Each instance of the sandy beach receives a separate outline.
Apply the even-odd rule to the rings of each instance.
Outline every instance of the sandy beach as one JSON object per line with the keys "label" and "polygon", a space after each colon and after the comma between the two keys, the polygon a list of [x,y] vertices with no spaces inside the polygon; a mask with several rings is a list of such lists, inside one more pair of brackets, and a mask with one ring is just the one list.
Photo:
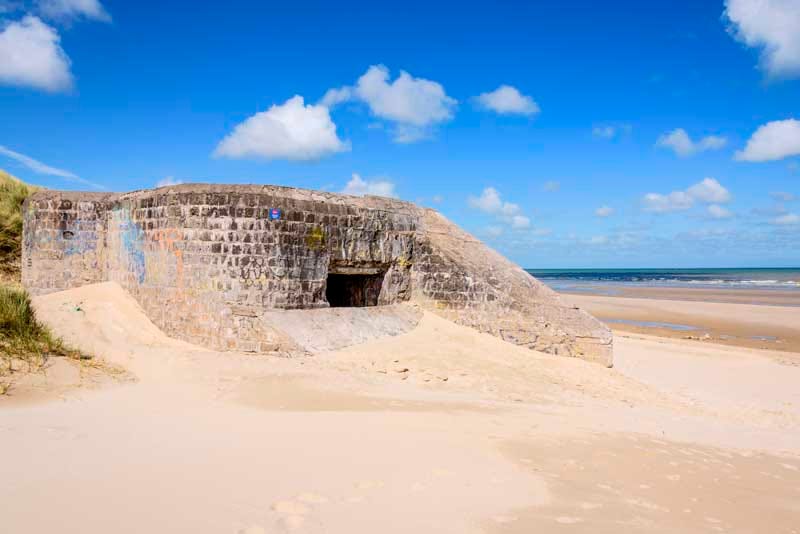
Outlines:
{"label": "sandy beach", "polygon": [[4,502],[3,531],[14,533],[53,532],[422,532],[797,532],[800,509],[800,368],[776,360],[774,351],[618,332],[615,341],[615,368],[532,352],[425,313],[415,330],[332,352],[297,359],[211,352],[165,336],[147,320],[133,299],[112,284],[101,284],[36,298],[37,312],[63,337],[127,372],[105,380],[65,378],[69,373],[17,386],[12,395],[0,399],[0,438],[5,458],[16,459],[0,463],[0,499]]}
{"label": "sandy beach", "polygon": [[568,299],[605,322],[616,331],[682,339],[691,338],[724,345],[764,349],[782,352],[800,352],[800,291],[718,290],[674,288],[618,288],[598,287],[597,291],[602,294],[574,293],[567,295]]}

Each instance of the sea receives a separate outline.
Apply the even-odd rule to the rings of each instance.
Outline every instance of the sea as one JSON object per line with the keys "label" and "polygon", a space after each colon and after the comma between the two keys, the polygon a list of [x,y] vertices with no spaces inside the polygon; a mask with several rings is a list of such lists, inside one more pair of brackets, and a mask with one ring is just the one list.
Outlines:
{"label": "sea", "polygon": [[618,287],[657,287],[735,289],[794,290],[800,291],[800,268],[705,268],[677,269],[651,269],[525,269],[531,274],[557,291],[590,292],[597,292],[598,287],[611,288]]}

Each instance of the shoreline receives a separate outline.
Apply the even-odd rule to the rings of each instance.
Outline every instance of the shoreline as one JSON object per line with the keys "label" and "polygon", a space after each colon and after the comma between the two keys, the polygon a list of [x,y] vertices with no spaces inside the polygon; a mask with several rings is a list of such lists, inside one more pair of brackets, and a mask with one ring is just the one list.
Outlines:
{"label": "shoreline", "polygon": [[[800,304],[800,292],[763,290],[718,290],[675,288],[625,288],[617,293],[609,295],[606,286],[596,286],[603,294],[563,292],[564,298],[587,311],[605,323],[616,333],[631,333],[715,343],[724,345],[800,354],[800,312],[796,309]],[[799,355],[794,364],[800,364]]]}

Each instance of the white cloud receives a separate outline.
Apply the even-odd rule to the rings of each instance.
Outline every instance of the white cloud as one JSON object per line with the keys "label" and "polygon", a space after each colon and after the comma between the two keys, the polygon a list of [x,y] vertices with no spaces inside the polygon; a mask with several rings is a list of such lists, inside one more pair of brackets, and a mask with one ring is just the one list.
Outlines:
{"label": "white cloud", "polygon": [[728,209],[717,204],[712,204],[707,207],[707,212],[712,218],[717,219],[724,219],[732,217],[733,213]]}
{"label": "white cloud", "polygon": [[796,214],[792,213],[788,213],[777,217],[772,220],[772,224],[779,225],[794,225],[800,223],[800,217]]}
{"label": "white cloud", "polygon": [[659,137],[657,141],[656,146],[673,150],[679,157],[687,157],[702,152],[712,150],[718,150],[724,147],[728,143],[725,137],[711,135],[704,137],[695,143],[685,130],[680,127],[670,132]]}
{"label": "white cloud", "polygon": [[693,185],[687,189],[687,193],[695,199],[707,203],[728,203],[731,199],[731,193],[714,178],[705,178],[700,182]]}
{"label": "white cloud", "polygon": [[400,75],[393,81],[389,82],[389,71],[384,65],[372,65],[357,81],[354,87],[344,87],[328,90],[320,101],[320,105],[331,107],[349,100],[357,100],[366,104],[374,116],[395,123],[396,127],[394,133],[396,142],[409,143],[430,137],[430,128],[437,124],[448,121],[453,117],[457,101],[447,95],[442,85],[434,81],[421,78],[415,78],[405,71],[400,71]]}
{"label": "white cloud", "polygon": [[296,95],[280,105],[274,105],[264,112],[257,113],[235,127],[233,131],[221,141],[214,151],[214,156],[233,158],[257,157],[269,159],[314,160],[335,153],[350,150],[349,143],[340,140],[336,132],[336,126],[332,121],[327,107],[320,105],[304,105],[303,97]]}
{"label": "white cloud", "polygon": [[800,154],[800,121],[792,119],[769,122],[759,127],[749,139],[744,150],[736,152],[735,159],[742,161],[759,162],[778,160]]}
{"label": "white cloud", "polygon": [[431,199],[432,202],[438,204],[442,203],[443,201],[444,200],[442,195],[434,195]]}
{"label": "white cloud", "polygon": [[359,174],[353,173],[351,178],[347,183],[341,193],[358,196],[370,195],[396,198],[395,184],[385,179],[367,180],[362,179]]}
{"label": "white cloud", "polygon": [[546,192],[556,192],[560,190],[560,186],[561,186],[560,182],[551,180],[544,183],[542,188]]}
{"label": "white cloud", "polygon": [[40,13],[47,18],[59,20],[68,20],[83,17],[99,21],[107,22],[111,22],[111,17],[98,0],[39,0],[37,6]]}
{"label": "white cloud", "polygon": [[507,85],[502,85],[492,92],[483,93],[476,97],[477,102],[484,108],[500,114],[513,114],[532,115],[540,112],[540,109],[536,102],[529,96],[521,94],[515,87]]}
{"label": "white cloud", "polygon": [[771,77],[791,77],[800,75],[800,12],[800,3],[795,0],[726,0],[725,15],[731,23],[730,30],[734,37],[748,46],[761,49],[761,65]]}
{"label": "white cloud", "polygon": [[520,206],[514,203],[503,201],[499,192],[494,187],[488,187],[484,189],[479,197],[472,196],[468,197],[468,205],[485,213],[495,216],[498,220],[510,225],[512,229],[518,230],[530,228],[530,218],[522,214]]}
{"label": "white cloud", "polygon": [[178,185],[184,183],[181,179],[176,179],[172,176],[168,176],[163,178],[156,183],[156,187],[162,187]]}
{"label": "white cloud", "polygon": [[614,213],[614,209],[606,205],[600,207],[595,210],[595,215],[599,217],[607,217],[613,214]]}
{"label": "white cloud", "polygon": [[666,195],[655,193],[649,193],[644,196],[643,200],[644,210],[657,213],[665,213],[675,211],[681,211],[690,209],[694,205],[694,200],[688,193],[681,191],[675,191]]}
{"label": "white cloud", "polygon": [[8,157],[20,163],[34,172],[38,174],[48,175],[63,178],[69,181],[79,183],[97,189],[105,189],[104,186],[84,179],[69,171],[51,166],[43,163],[35,159],[7,148],[7,147],[0,145],[0,154]]}
{"label": "white cloud", "polygon": [[611,126],[599,126],[593,128],[593,135],[600,138],[611,139],[616,135],[617,131],[615,127]]}
{"label": "white cloud", "polygon": [[344,87],[340,88],[333,88],[328,90],[319,102],[319,104],[330,108],[347,101],[352,98],[352,89],[349,87]]}
{"label": "white cloud", "polygon": [[0,33],[0,83],[17,86],[26,86],[53,92],[69,90],[73,84],[73,78],[70,69],[70,60],[60,45],[60,37],[57,31],[43,22],[37,17],[28,15],[19,21],[7,24]]}
{"label": "white cloud", "polygon": [[513,229],[525,229],[530,227],[530,220],[527,216],[521,215],[515,215],[511,217],[511,225]]}
{"label": "white cloud", "polygon": [[668,194],[649,193],[644,196],[642,202],[644,210],[655,213],[664,213],[689,210],[696,201],[709,204],[716,203],[716,204],[729,202],[731,198],[731,193],[714,178],[706,178],[683,191],[674,191]]}

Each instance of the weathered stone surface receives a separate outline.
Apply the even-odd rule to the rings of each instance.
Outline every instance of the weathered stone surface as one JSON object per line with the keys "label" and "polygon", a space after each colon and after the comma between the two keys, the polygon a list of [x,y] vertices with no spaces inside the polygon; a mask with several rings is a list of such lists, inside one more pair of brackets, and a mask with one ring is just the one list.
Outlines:
{"label": "weathered stone surface", "polygon": [[[564,304],[558,295],[434,211],[405,202],[377,197],[357,197],[274,186],[184,185],[121,194],[39,191],[27,201],[24,210],[23,283],[35,295],[103,281],[117,281],[138,300],[151,320],[170,335],[213,348],[259,352],[278,350],[287,339],[263,317],[267,311],[327,308],[328,275],[363,277],[366,283],[362,303],[392,304],[410,301],[447,318],[534,349],[611,364],[611,332],[588,314]],[[281,210],[278,218],[269,217],[274,209]]]}

